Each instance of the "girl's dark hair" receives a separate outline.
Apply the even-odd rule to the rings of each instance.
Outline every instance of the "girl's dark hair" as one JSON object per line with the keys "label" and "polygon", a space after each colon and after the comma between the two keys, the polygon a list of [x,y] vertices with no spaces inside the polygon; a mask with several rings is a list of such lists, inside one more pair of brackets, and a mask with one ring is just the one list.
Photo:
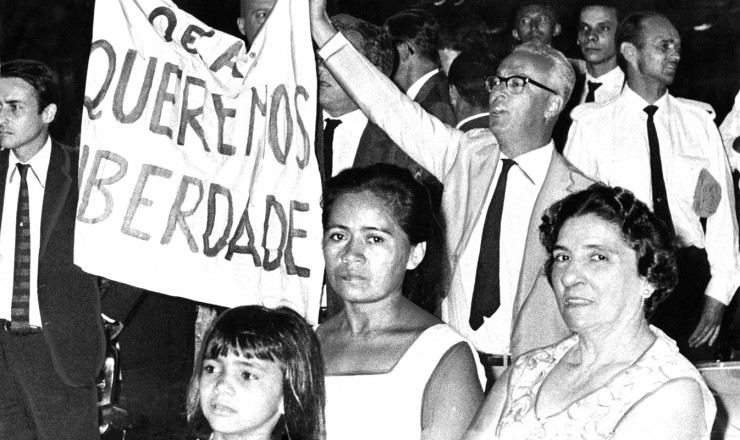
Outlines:
{"label": "girl's dark hair", "polygon": [[545,268],[548,279],[552,285],[553,251],[563,224],[569,219],[592,214],[614,225],[620,230],[625,241],[637,254],[637,271],[656,289],[652,296],[645,301],[645,312],[648,317],[652,315],[657,305],[666,298],[676,285],[678,278],[672,236],[665,224],[642,202],[636,199],[633,193],[620,187],[611,187],[596,183],[584,190],[570,195],[550,207],[544,215],[540,231],[541,240],[549,255]]}
{"label": "girl's dark hair", "polygon": [[195,363],[187,394],[187,419],[193,433],[197,435],[209,435],[212,430],[201,409],[199,391],[204,359],[214,359],[231,354],[250,359],[256,359],[278,363],[283,373],[284,427],[288,438],[295,440],[323,440],[325,395],[323,362],[318,341],[312,328],[298,313],[286,307],[270,309],[261,306],[251,305],[229,309],[217,318],[208,330]]}
{"label": "girl's dark hair", "polygon": [[446,273],[446,257],[442,229],[433,210],[429,191],[425,186],[415,179],[407,169],[390,164],[378,163],[370,166],[346,169],[330,179],[326,183],[322,198],[322,223],[326,231],[332,209],[337,199],[346,194],[368,193],[384,201],[395,220],[408,237],[411,245],[427,242],[426,257],[416,269],[407,272],[403,286],[403,294],[413,302],[433,314],[439,302]]}

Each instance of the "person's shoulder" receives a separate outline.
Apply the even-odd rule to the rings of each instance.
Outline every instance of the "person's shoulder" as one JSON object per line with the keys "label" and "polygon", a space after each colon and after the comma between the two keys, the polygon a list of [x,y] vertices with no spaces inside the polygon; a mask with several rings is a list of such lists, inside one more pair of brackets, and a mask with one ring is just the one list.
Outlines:
{"label": "person's shoulder", "polygon": [[463,132],[463,139],[461,143],[468,147],[473,146],[482,146],[488,149],[495,147],[498,148],[498,144],[495,135],[487,128],[476,128],[465,132]]}
{"label": "person's shoulder", "polygon": [[715,120],[716,114],[713,108],[710,104],[703,102],[695,100],[685,98],[677,97],[673,97],[675,100],[675,104],[680,108],[692,113],[696,114],[701,117],[707,117],[711,120]]}
{"label": "person's shoulder", "polygon": [[575,121],[598,120],[604,118],[607,113],[614,111],[618,103],[619,96],[617,96],[608,101],[602,102],[583,103],[575,107],[571,112],[570,116]]}

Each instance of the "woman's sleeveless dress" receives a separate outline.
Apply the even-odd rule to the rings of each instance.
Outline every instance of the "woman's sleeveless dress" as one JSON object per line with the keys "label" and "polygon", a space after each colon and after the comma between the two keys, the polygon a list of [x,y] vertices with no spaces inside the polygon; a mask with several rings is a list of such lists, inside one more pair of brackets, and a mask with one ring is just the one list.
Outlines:
{"label": "woman's sleeveless dress", "polygon": [[326,421],[327,440],[418,440],[421,436],[421,414],[423,393],[429,379],[443,355],[454,345],[466,340],[446,324],[438,324],[423,331],[391,371],[383,374],[326,376],[325,380],[327,397],[325,413]]}

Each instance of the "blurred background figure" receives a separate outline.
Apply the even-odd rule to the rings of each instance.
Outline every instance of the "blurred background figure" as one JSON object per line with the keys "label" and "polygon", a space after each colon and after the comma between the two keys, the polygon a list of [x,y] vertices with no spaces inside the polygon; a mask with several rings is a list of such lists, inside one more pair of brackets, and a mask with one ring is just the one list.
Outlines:
{"label": "blurred background figure", "polygon": [[204,340],[194,368],[187,395],[187,416],[192,432],[202,439],[218,440],[233,439],[269,440],[276,438],[323,440],[325,394],[323,376],[323,365],[319,345],[312,328],[299,314],[288,308],[269,309],[261,306],[240,306],[226,311],[214,321]]}
{"label": "blurred background figure", "polygon": [[415,269],[424,260],[426,242],[436,232],[428,194],[407,170],[384,163],[368,167],[347,169],[328,181],[323,197],[324,252],[328,282],[343,300],[343,311],[320,325],[317,332],[326,366],[327,408],[327,440],[364,439],[404,440],[415,439],[455,440],[460,438],[483,398],[472,346],[449,326],[417,306],[401,294],[406,273]]}
{"label": "blurred background figure", "polygon": [[486,25],[482,18],[470,12],[462,12],[456,13],[452,12],[440,13],[436,15],[439,25],[439,36],[438,51],[440,62],[440,68],[445,75],[448,75],[451,64],[455,58],[461,53],[475,51],[482,54],[490,52]]}
{"label": "blurred background figure", "polygon": [[714,399],[695,367],[678,352],[675,342],[657,328],[648,324],[646,317],[677,283],[677,271],[671,233],[653,213],[629,191],[596,184],[558,202],[547,211],[540,228],[542,241],[550,256],[546,264],[547,277],[554,289],[561,314],[573,335],[551,346],[534,350],[519,357],[493,389],[466,439],[470,440],[487,438],[518,439],[536,435],[543,438],[580,438],[586,433],[592,439],[708,439],[716,411]]}
{"label": "blurred background figure", "polygon": [[557,13],[552,5],[545,0],[531,0],[519,4],[515,12],[512,33],[512,35],[519,44],[528,42],[537,41],[545,44],[552,45],[553,39],[561,34],[561,27]]}
{"label": "blurred background figure", "polygon": [[440,63],[439,54],[437,50],[439,41],[439,26],[437,21],[430,12],[420,9],[409,9],[389,17],[385,22],[385,26],[396,48],[397,62],[392,78],[395,83],[412,99],[417,102],[428,112],[449,125],[454,125],[456,121],[450,102],[448,84],[445,76],[440,70]]}
{"label": "blurred background figure", "polygon": [[448,79],[450,86],[450,95],[455,115],[458,121],[456,128],[463,131],[467,131],[477,128],[489,128],[489,93],[484,79],[495,74],[500,62],[492,56],[484,52],[471,51],[460,53],[453,61],[448,74]]}

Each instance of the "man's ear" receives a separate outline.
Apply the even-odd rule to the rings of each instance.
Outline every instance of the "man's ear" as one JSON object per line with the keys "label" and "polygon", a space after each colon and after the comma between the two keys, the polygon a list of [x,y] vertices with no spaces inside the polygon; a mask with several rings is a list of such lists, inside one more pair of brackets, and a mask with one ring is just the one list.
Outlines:
{"label": "man's ear", "polygon": [[517,41],[521,41],[521,39],[517,29],[515,27],[512,31],[512,35]]}
{"label": "man's ear", "polygon": [[237,25],[240,33],[244,36],[246,36],[246,32],[245,27],[246,26],[245,19],[242,17],[238,17],[237,20]]}
{"label": "man's ear", "polygon": [[57,113],[57,108],[56,104],[51,103],[53,104],[46,105],[48,106],[42,111],[42,121],[46,124],[50,124],[55,119],[56,111]]}
{"label": "man's ear", "polygon": [[630,65],[637,64],[638,49],[633,43],[629,42],[622,42],[619,49],[621,54],[627,61]]}
{"label": "man's ear", "polygon": [[553,95],[548,97],[548,102],[545,111],[544,115],[546,119],[550,119],[558,116],[564,107],[565,102],[562,96],[558,95]]}
{"label": "man's ear", "polygon": [[559,36],[561,32],[561,25],[558,23],[556,23],[553,30],[553,37]]}
{"label": "man's ear", "polygon": [[426,242],[422,242],[412,246],[406,268],[408,270],[412,270],[416,268],[422,261],[425,255],[426,249]]}

